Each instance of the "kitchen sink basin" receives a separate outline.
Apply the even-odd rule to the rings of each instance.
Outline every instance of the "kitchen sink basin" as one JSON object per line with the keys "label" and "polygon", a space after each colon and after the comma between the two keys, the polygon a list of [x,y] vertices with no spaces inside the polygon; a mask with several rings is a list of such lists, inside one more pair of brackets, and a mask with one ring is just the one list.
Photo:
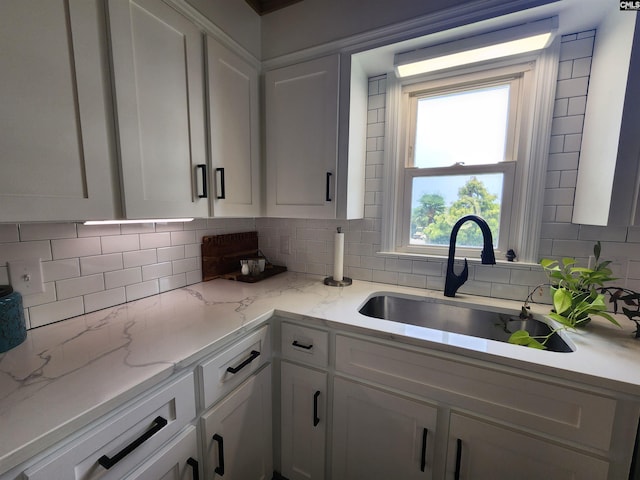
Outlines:
{"label": "kitchen sink basin", "polygon": [[[507,313],[463,307],[440,302],[430,298],[420,299],[414,299],[385,294],[371,297],[359,310],[361,314],[371,317],[444,331],[503,342],[507,342],[512,333],[518,330],[526,330],[532,336],[546,336],[553,330],[545,323],[534,319],[520,319],[518,310]],[[569,352],[573,351],[560,335],[554,333],[546,344],[547,350],[557,352]]]}

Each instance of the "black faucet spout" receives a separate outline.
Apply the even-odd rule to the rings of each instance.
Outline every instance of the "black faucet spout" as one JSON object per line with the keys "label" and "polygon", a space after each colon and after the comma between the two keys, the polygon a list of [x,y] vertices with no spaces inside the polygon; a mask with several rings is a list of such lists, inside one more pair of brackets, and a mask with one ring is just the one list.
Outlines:
{"label": "black faucet spout", "polygon": [[496,264],[492,235],[489,226],[485,220],[476,215],[466,215],[458,220],[452,229],[449,248],[446,277],[444,291],[444,295],[448,297],[454,297],[457,290],[465,283],[468,278],[468,264],[466,258],[464,261],[464,266],[460,275],[455,274],[454,270],[455,248],[458,231],[462,225],[468,221],[472,221],[480,227],[483,237],[483,249],[481,253],[481,264]]}

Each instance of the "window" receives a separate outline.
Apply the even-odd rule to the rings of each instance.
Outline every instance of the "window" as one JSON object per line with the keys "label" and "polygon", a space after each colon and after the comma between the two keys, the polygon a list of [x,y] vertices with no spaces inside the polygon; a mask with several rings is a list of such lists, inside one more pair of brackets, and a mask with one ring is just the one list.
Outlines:
{"label": "window", "polygon": [[[478,214],[491,226],[497,259],[503,259],[508,249],[515,249],[520,261],[536,261],[543,200],[546,166],[557,64],[557,47],[541,53],[448,72],[421,78],[401,81],[389,74],[387,93],[388,117],[387,122],[389,178],[385,186],[385,197],[395,201],[386,211],[383,221],[383,250],[396,252],[431,255],[447,255],[450,235],[454,223],[465,214]],[[475,223],[469,222],[459,231],[456,254],[470,258],[479,257],[483,237]]]}

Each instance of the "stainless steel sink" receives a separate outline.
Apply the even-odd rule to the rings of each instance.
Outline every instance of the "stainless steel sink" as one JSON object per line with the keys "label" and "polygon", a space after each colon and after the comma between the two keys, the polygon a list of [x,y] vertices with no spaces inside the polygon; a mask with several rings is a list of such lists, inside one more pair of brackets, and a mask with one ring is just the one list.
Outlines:
{"label": "stainless steel sink", "polygon": [[[506,313],[457,306],[439,302],[434,299],[414,299],[384,294],[371,297],[359,310],[361,314],[371,317],[476,337],[507,342],[511,334],[518,330],[526,330],[532,336],[543,336],[551,333],[551,328],[543,322],[533,319],[520,319],[517,311]],[[569,352],[573,351],[560,335],[554,333],[546,344],[547,350],[557,352]]]}

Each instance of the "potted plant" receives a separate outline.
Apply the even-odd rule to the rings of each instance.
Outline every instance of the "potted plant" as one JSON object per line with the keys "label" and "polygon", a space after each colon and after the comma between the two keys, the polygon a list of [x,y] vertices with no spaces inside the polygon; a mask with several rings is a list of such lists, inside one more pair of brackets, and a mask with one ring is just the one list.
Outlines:
{"label": "potted plant", "polygon": [[[634,292],[614,287],[605,287],[605,283],[614,280],[612,273],[608,266],[612,262],[608,261],[600,262],[601,245],[599,241],[594,247],[595,264],[593,268],[576,266],[576,260],[572,258],[564,258],[560,261],[548,259],[542,259],[540,263],[550,282],[538,286],[531,292],[525,301],[520,316],[526,318],[530,316],[529,307],[533,294],[539,289],[545,286],[550,286],[553,310],[547,315],[561,325],[553,330],[549,335],[542,337],[533,337],[523,330],[518,330],[511,335],[509,342],[536,348],[544,348],[549,338],[559,330],[572,329],[585,326],[590,320],[592,316],[600,316],[614,324],[620,326],[613,316],[606,311],[605,294],[608,293],[614,300],[614,312],[617,312],[617,301],[624,301],[635,302],[637,308],[640,296],[633,297]],[[636,309],[636,316],[640,317],[640,307]]]}

